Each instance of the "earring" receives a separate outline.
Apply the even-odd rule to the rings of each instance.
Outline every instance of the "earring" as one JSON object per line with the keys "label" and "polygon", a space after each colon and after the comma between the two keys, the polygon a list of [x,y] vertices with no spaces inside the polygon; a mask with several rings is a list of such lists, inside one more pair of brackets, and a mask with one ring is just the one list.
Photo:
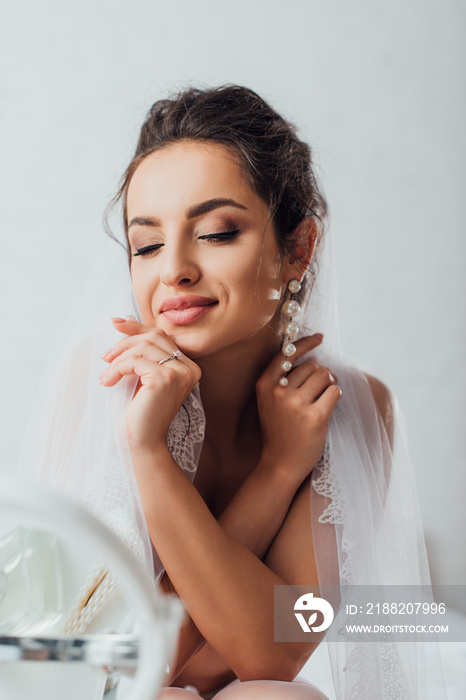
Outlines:
{"label": "earring", "polygon": [[285,321],[282,330],[283,334],[282,345],[282,351],[286,359],[282,362],[281,367],[283,373],[279,381],[279,386],[287,386],[288,382],[287,375],[292,368],[292,362],[290,358],[296,353],[296,347],[292,341],[299,332],[299,328],[297,324],[293,319],[300,311],[300,304],[294,299],[294,295],[300,291],[301,285],[297,279],[292,279],[288,284],[288,290],[290,293],[290,297],[283,305],[281,311],[286,320]]}

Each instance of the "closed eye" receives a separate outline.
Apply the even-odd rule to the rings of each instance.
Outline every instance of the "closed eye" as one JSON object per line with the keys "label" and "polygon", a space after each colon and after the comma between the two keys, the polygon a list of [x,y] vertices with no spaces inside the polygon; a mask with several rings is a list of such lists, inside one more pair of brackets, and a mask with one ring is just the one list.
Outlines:
{"label": "closed eye", "polygon": [[240,231],[239,229],[235,230],[204,235],[197,237],[201,240],[212,240],[217,241],[230,240],[236,238]]}
{"label": "closed eye", "polygon": [[[237,229],[236,230],[221,232],[210,234],[203,235],[198,237],[199,240],[206,240],[218,242],[230,240],[235,239],[241,230]],[[145,246],[137,249],[137,252],[132,255],[136,256],[148,256],[158,251],[163,245],[162,243],[158,243]]]}
{"label": "closed eye", "polygon": [[163,244],[159,243],[161,244],[153,244],[142,247],[137,249],[137,251],[132,255],[137,256],[146,256],[152,253],[154,253],[161,248]]}

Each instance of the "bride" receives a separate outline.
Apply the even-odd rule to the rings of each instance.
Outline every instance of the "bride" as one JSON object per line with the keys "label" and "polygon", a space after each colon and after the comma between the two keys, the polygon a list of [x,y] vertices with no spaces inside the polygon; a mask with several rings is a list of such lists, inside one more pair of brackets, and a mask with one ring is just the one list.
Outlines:
{"label": "bride", "polygon": [[[97,343],[81,343],[78,362],[71,362],[60,388],[67,411],[75,411],[73,439],[55,423],[54,436],[47,443],[41,475],[82,500],[136,550],[163,590],[181,597],[188,613],[162,700],[199,697],[226,700],[241,698],[324,700],[326,696],[298,675],[321,640],[274,642],[274,585],[428,583],[427,565],[407,462],[398,436],[396,403],[382,382],[341,362],[339,352],[325,234],[326,203],[315,178],[310,148],[297,137],[296,130],[253,91],[234,85],[213,89],[192,89],[154,104],[142,128],[136,152],[116,197],[123,209],[125,264],[106,261],[98,273],[101,295],[84,302],[96,309],[126,314],[118,299],[133,304],[131,315],[112,317],[113,339],[101,357],[100,378],[94,377]],[[405,671],[417,667],[403,645],[348,643],[330,648],[337,698],[409,698],[419,691],[422,675]],[[70,403],[68,389],[78,390],[85,384],[87,396]],[[130,276],[130,286],[118,283],[117,266]],[[116,431],[105,424],[119,425],[118,409],[125,429]],[[404,547],[398,542],[402,522]]]}

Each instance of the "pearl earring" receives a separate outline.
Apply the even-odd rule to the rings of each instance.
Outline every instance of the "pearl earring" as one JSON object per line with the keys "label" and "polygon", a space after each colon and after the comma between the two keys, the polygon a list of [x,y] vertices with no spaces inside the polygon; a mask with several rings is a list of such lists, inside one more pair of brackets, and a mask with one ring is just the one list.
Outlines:
{"label": "pearl earring", "polygon": [[286,386],[288,383],[287,375],[292,367],[292,362],[290,358],[296,353],[296,347],[292,341],[299,332],[299,328],[297,324],[293,319],[300,311],[300,304],[292,297],[300,291],[301,285],[297,279],[292,279],[288,284],[288,289],[290,293],[290,298],[283,305],[281,311],[286,320],[282,329],[283,334],[282,347],[282,351],[286,359],[282,362],[281,367],[283,373],[279,381],[279,386]]}

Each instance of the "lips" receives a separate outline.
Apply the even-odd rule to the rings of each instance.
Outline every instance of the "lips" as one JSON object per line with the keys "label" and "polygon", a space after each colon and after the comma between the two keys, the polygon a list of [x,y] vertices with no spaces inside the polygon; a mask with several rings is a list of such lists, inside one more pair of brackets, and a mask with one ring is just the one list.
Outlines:
{"label": "lips", "polygon": [[183,295],[183,296],[167,298],[160,306],[160,313],[170,322],[176,325],[184,325],[195,321],[201,318],[211,310],[215,306],[218,304],[217,300],[206,297],[195,295]]}
{"label": "lips", "polygon": [[168,310],[174,310],[185,309],[195,307],[214,305],[218,302],[214,299],[196,295],[183,295],[183,296],[167,298],[160,306],[160,313],[163,313]]}

